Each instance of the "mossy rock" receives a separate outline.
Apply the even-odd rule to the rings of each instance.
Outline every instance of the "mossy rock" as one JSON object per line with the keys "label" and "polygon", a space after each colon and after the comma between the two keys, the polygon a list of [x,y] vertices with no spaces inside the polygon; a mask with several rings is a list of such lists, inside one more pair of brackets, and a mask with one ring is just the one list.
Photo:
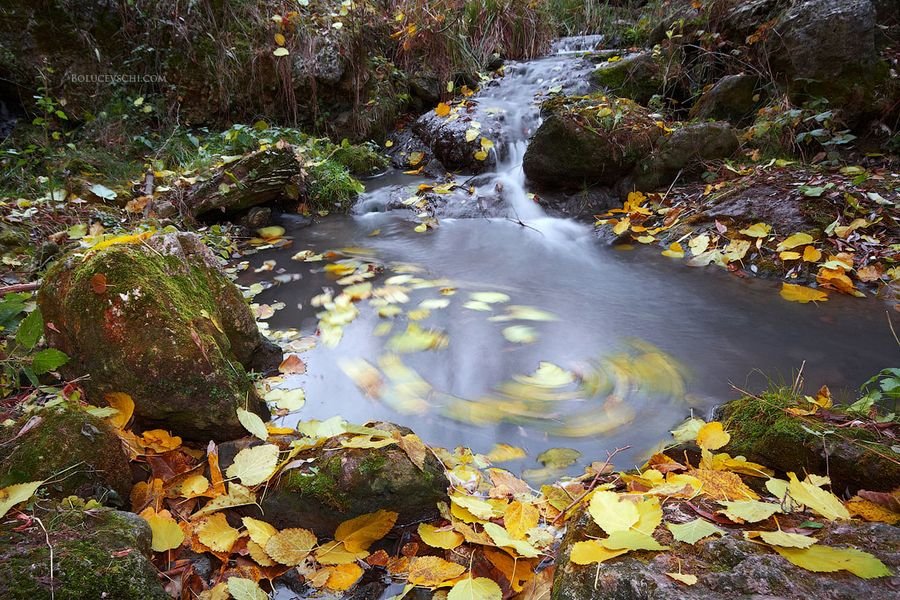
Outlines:
{"label": "mossy rock", "polygon": [[[36,521],[23,530],[13,531],[21,522],[7,520],[0,526],[0,596],[6,600],[44,600],[52,597],[56,600],[165,600],[169,598],[157,576],[157,571],[148,558],[150,554],[151,532],[147,522],[135,514],[105,509],[57,508],[36,514],[48,531],[46,535]],[[53,549],[53,577],[50,573],[51,558],[47,540]]]}
{"label": "mossy rock", "polygon": [[[865,580],[846,573],[811,573],[795,566],[765,546],[745,539],[741,530],[731,530],[722,536],[712,536],[693,545],[673,541],[664,527],[657,530],[656,537],[671,549],[664,552],[632,552],[596,565],[578,566],[569,561],[572,546],[577,542],[605,536],[587,512],[583,509],[569,520],[567,531],[557,556],[557,565],[550,600],[588,600],[598,598],[617,600],[706,600],[714,598],[812,598],[853,600],[863,597],[891,597],[895,578],[887,577]],[[828,522],[815,536],[822,545],[856,548],[874,554],[895,573],[900,564],[900,529],[884,523]],[[676,504],[664,508],[667,522],[687,522],[697,517],[693,512],[686,512]],[[695,573],[699,579],[696,585],[686,586],[667,576],[667,572]]]}
{"label": "mossy rock", "polygon": [[351,145],[347,144],[337,148],[332,156],[333,160],[345,167],[353,176],[372,176],[382,172],[388,167],[390,161],[383,155],[379,153],[374,145],[368,144]]}
{"label": "mossy rock", "polygon": [[103,405],[105,393],[124,392],[134,398],[137,423],[144,428],[163,427],[185,438],[200,441],[232,439],[245,433],[235,414],[239,406],[268,419],[268,410],[256,394],[247,369],[263,371],[278,365],[282,352],[262,337],[246,302],[232,282],[222,273],[214,256],[193,233],[158,235],[140,244],[118,244],[96,252],[68,254],[47,272],[38,298],[45,320],[46,341],[72,357],[64,370],[68,377],[90,375],[83,383],[89,402]]}
{"label": "mossy rock", "polygon": [[[732,438],[723,450],[734,456],[741,455],[750,460],[784,472],[827,474],[831,477],[833,488],[838,494],[847,490],[852,493],[859,489],[890,491],[900,486],[900,468],[889,445],[882,444],[875,433],[860,427],[834,427],[814,417],[796,417],[785,412],[786,407],[796,403],[787,390],[774,390],[762,394],[758,397],[747,397],[724,404],[717,412],[717,418],[723,421]],[[819,435],[813,432],[830,432]]]}
{"label": "mossy rock", "polygon": [[734,131],[727,122],[703,122],[690,124],[679,128],[658,144],[658,147],[637,165],[632,176],[634,188],[643,191],[651,191],[668,186],[680,175],[689,176],[702,170],[705,161],[727,158],[733,154],[739,146],[739,141]]}
{"label": "mossy rock", "polygon": [[582,189],[593,186],[610,186],[629,174],[639,160],[648,154],[661,134],[661,130],[641,107],[626,99],[615,100],[603,106],[611,112],[605,117],[597,118],[599,103],[606,102],[600,97],[587,96],[548,103],[544,108],[546,118],[535,134],[525,153],[523,164],[525,174],[531,182],[544,187],[562,189]]}
{"label": "mossy rock", "polygon": [[745,74],[737,74],[724,76],[703,93],[691,109],[690,116],[694,119],[721,119],[737,124],[743,124],[751,117],[760,105],[760,97],[756,94],[761,82],[757,76]]}
{"label": "mossy rock", "polygon": [[[74,495],[84,498],[95,498],[104,503],[121,506],[127,503],[132,485],[131,469],[120,439],[106,422],[78,409],[50,409],[30,418],[24,418],[0,431],[0,487],[39,480],[50,480],[41,488],[55,498],[62,498]],[[33,419],[39,419],[38,424],[16,439],[18,432]]]}
{"label": "mossy rock", "polygon": [[[319,535],[333,535],[335,528],[345,520],[382,509],[399,512],[397,526],[410,524],[437,516],[437,502],[447,500],[448,481],[441,464],[432,454],[428,453],[423,469],[419,469],[398,445],[363,449],[341,447],[342,435],[328,441],[323,447],[303,453],[296,458],[314,460],[298,468],[285,471],[267,493],[261,505],[266,520],[277,527],[302,527],[311,529]],[[386,423],[374,423],[367,426],[389,431],[398,431],[403,435],[411,433],[409,429]]]}
{"label": "mossy rock", "polygon": [[618,60],[605,62],[598,66],[591,76],[594,83],[619,96],[631,99],[645,105],[653,96],[662,93],[665,83],[663,70],[657,60],[649,50],[625,56]]}

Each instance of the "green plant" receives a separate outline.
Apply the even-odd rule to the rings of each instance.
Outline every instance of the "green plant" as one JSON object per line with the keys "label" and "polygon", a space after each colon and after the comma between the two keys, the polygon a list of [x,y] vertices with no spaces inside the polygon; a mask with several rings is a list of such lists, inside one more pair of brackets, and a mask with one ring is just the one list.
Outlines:
{"label": "green plant", "polygon": [[890,413],[880,416],[877,420],[883,422],[891,421],[895,418],[898,400],[900,400],[900,368],[888,368],[882,370],[864,383],[861,387],[862,397],[848,407],[847,411],[863,415],[870,415],[873,409],[877,405],[887,409],[886,405],[889,401],[892,405]]}
{"label": "green plant", "polygon": [[0,302],[0,333],[4,334],[0,347],[0,392],[4,397],[20,388],[23,376],[31,385],[36,387],[40,385],[38,377],[56,369],[68,362],[69,358],[61,351],[51,348],[35,351],[43,333],[44,321],[40,311],[25,292],[5,295]]}

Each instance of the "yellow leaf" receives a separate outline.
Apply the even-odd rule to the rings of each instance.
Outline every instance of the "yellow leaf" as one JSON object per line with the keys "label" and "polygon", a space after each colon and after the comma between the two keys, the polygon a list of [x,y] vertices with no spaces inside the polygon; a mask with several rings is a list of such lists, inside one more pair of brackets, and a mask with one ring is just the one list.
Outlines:
{"label": "yellow leaf", "polygon": [[694,238],[690,240],[689,245],[691,251],[694,256],[700,255],[708,249],[710,243],[710,239],[709,235],[704,234]]}
{"label": "yellow leaf", "polygon": [[264,548],[270,537],[278,533],[277,529],[269,523],[249,517],[243,517],[242,522],[251,540],[260,546]]}
{"label": "yellow leaf", "polygon": [[497,463],[517,460],[528,456],[524,449],[501,443],[502,444],[496,444],[486,456],[493,463]]}
{"label": "yellow leaf", "polygon": [[893,525],[900,523],[900,513],[897,513],[885,507],[858,496],[854,496],[845,505],[853,515],[868,521],[881,522],[887,523]]}
{"label": "yellow leaf", "polygon": [[783,251],[779,253],[779,258],[783,261],[796,260],[801,258],[801,254],[797,252],[791,251]]}
{"label": "yellow leaf", "polygon": [[115,415],[110,416],[107,420],[112,426],[118,429],[124,429],[132,417],[135,407],[134,402],[129,394],[118,392],[104,394],[104,399],[108,405],[118,411]]}
{"label": "yellow leaf", "polygon": [[479,150],[474,153],[474,158],[479,161],[484,161],[486,160],[488,156],[487,152],[483,150]]}
{"label": "yellow leaf", "polygon": [[480,134],[480,130],[474,128],[470,128],[466,130],[465,135],[466,142],[471,142],[478,138]]}
{"label": "yellow leaf", "polygon": [[827,294],[820,290],[814,289],[804,286],[793,284],[783,283],[780,294],[785,300],[802,303],[825,301],[829,300]]}
{"label": "yellow leaf", "polygon": [[450,562],[436,556],[421,556],[412,559],[409,569],[408,580],[411,584],[429,587],[437,587],[462,575],[466,570],[465,566]]}
{"label": "yellow leaf", "polygon": [[355,584],[363,575],[363,569],[357,563],[348,563],[339,565],[330,568],[328,578],[324,586],[333,592],[342,592],[347,590]]}
{"label": "yellow leaf", "polygon": [[753,500],[741,500],[721,503],[725,508],[722,512],[731,520],[739,523],[750,522],[759,522],[767,519],[777,512],[782,512],[778,504],[767,503]]}
{"label": "yellow leaf", "polygon": [[807,570],[815,572],[835,572],[841,570],[846,570],[861,578],[866,579],[890,576],[892,572],[881,561],[871,554],[854,549],[829,547],[816,544],[806,549],[796,548],[773,547],[778,553],[792,563]]}
{"label": "yellow leaf", "polygon": [[177,548],[181,545],[184,539],[184,532],[168,511],[164,510],[157,513],[151,506],[142,511],[139,515],[149,524],[152,534],[151,549],[156,552],[161,552]]}
{"label": "yellow leaf", "polygon": [[601,490],[594,493],[589,503],[589,512],[596,523],[608,534],[618,531],[625,531],[632,527],[640,519],[640,514],[636,504],[611,491]]}
{"label": "yellow leaf", "polygon": [[484,577],[474,578],[469,577],[458,582],[452,587],[447,596],[447,600],[501,600],[503,597],[502,590],[498,584],[490,579]]}
{"label": "yellow leaf", "polygon": [[653,537],[637,530],[622,530],[612,532],[608,538],[599,541],[605,547],[611,550],[645,550],[660,551],[668,549],[668,547],[660,545]]}
{"label": "yellow leaf", "polygon": [[97,251],[106,248],[116,245],[125,244],[136,244],[150,238],[155,232],[152,230],[138,234],[124,235],[114,237],[100,242],[91,247],[91,252]]}
{"label": "yellow leaf", "polygon": [[709,450],[716,450],[726,445],[730,440],[730,435],[725,431],[722,422],[714,421],[705,424],[700,429],[697,435],[697,443],[702,449]]}
{"label": "yellow leaf", "polygon": [[662,255],[669,257],[676,258],[684,258],[685,253],[683,248],[681,244],[677,242],[671,243],[668,249],[663,251]]}
{"label": "yellow leaf", "polygon": [[666,523],[666,526],[670,531],[676,541],[682,542],[690,544],[694,544],[700,540],[715,534],[724,535],[725,532],[711,523],[700,518],[697,518],[692,521],[681,524]]}
{"label": "yellow leaf", "polygon": [[282,47],[278,47],[273,51],[273,55],[277,57],[281,57],[288,56],[289,52],[286,48]]}
{"label": "yellow leaf", "polygon": [[795,233],[779,243],[776,249],[778,251],[789,250],[802,245],[806,245],[810,244],[814,241],[811,235],[804,233]]}
{"label": "yellow leaf", "polygon": [[480,141],[480,145],[482,149],[486,152],[493,148],[494,148],[494,142],[489,139],[483,136]]}
{"label": "yellow leaf", "polygon": [[280,33],[276,33],[274,36],[274,39],[277,45],[282,46],[284,46],[286,40],[284,35]]}
{"label": "yellow leaf", "polygon": [[497,546],[504,548],[512,548],[520,555],[527,558],[533,558],[539,556],[540,552],[529,543],[521,540],[517,540],[512,538],[506,529],[494,523],[488,522],[482,524],[485,530]]}
{"label": "yellow leaf", "polygon": [[257,235],[262,239],[266,241],[272,241],[277,240],[284,236],[285,232],[285,228],[278,226],[268,226],[256,230]]}
{"label": "yellow leaf", "polygon": [[450,113],[451,109],[449,105],[445,103],[441,102],[436,106],[435,111],[436,115],[440,117],[447,117]]}
{"label": "yellow leaf", "polygon": [[452,503],[466,510],[477,518],[486,520],[491,519],[494,515],[494,509],[492,505],[486,501],[479,498],[475,498],[470,496],[454,493],[449,497]]}
{"label": "yellow leaf", "polygon": [[802,258],[806,262],[817,262],[821,259],[822,255],[821,251],[813,246],[807,246],[804,250]]}
{"label": "yellow leaf", "polygon": [[436,548],[451,550],[460,545],[465,540],[463,535],[451,529],[443,528],[438,528],[432,525],[424,523],[420,523],[417,530],[420,537],[427,545]]}
{"label": "yellow leaf", "polygon": [[410,166],[416,166],[423,161],[425,156],[423,152],[417,152],[411,152],[408,157]]}
{"label": "yellow leaf", "polygon": [[428,453],[428,449],[419,437],[412,433],[401,436],[395,433],[397,443],[406,454],[412,463],[419,469],[424,471],[426,458]]}
{"label": "yellow leaf", "polygon": [[245,448],[236,455],[233,462],[226,471],[226,475],[230,478],[240,479],[241,484],[250,487],[258,485],[266,481],[274,474],[278,464],[279,446],[272,444],[265,444],[257,446]]}
{"label": "yellow leaf", "polygon": [[639,514],[638,522],[632,527],[637,531],[641,532],[647,535],[652,535],[656,528],[661,524],[663,516],[662,509],[658,497],[648,497],[636,503]]}
{"label": "yellow leaf", "polygon": [[233,545],[240,535],[238,531],[229,525],[224,514],[220,513],[216,513],[202,521],[195,529],[199,541],[213,551],[225,553],[230,552]]}
{"label": "yellow leaf", "polygon": [[398,513],[384,509],[348,520],[340,524],[335,533],[335,540],[343,542],[348,551],[355,552],[367,550],[371,544],[385,536],[393,527],[398,517]]}
{"label": "yellow leaf", "polygon": [[743,483],[740,477],[734,473],[709,469],[692,469],[687,474],[699,479],[702,485],[699,493],[716,500],[729,500],[758,499],[757,494]]}
{"label": "yellow leaf", "polygon": [[618,236],[626,232],[629,228],[631,224],[630,218],[626,217],[619,221],[613,228],[613,233]]}
{"label": "yellow leaf", "polygon": [[245,578],[229,577],[227,581],[228,592],[234,600],[267,600],[269,595],[261,589],[257,582]]}
{"label": "yellow leaf", "polygon": [[506,510],[504,517],[504,524],[508,532],[516,539],[524,539],[527,532],[538,525],[540,516],[540,512],[534,505],[516,500],[510,503]]}
{"label": "yellow leaf", "polygon": [[177,449],[182,443],[182,439],[177,436],[173,436],[167,431],[160,429],[153,429],[155,430],[144,431],[140,441],[141,445],[147,449],[151,449],[158,453],[162,453]]}
{"label": "yellow leaf", "polygon": [[366,558],[369,554],[368,551],[354,552],[348,551],[342,542],[333,541],[324,544],[315,551],[316,560],[323,565],[337,565],[353,563],[358,560]]}
{"label": "yellow leaf", "polygon": [[775,531],[768,531],[746,532],[749,534],[756,534],[766,543],[775,546],[793,548],[808,548],[818,541],[814,538],[799,534],[785,532],[780,530]]}
{"label": "yellow leaf", "polygon": [[847,509],[835,495],[807,481],[799,481],[794,473],[788,473],[789,481],[788,493],[792,499],[830,520],[841,519],[850,519],[850,515]]}
{"label": "yellow leaf", "polygon": [[265,545],[266,554],[279,563],[291,566],[299,565],[309,554],[316,545],[317,541],[316,537],[311,531],[301,528],[288,528],[270,536]]}
{"label": "yellow leaf", "polygon": [[765,223],[757,223],[749,227],[739,231],[741,233],[749,237],[759,238],[763,238],[768,236],[771,230],[771,226]]}
{"label": "yellow leaf", "polygon": [[673,579],[678,581],[687,585],[694,585],[698,582],[698,578],[696,575],[670,572],[666,572],[665,574]]}
{"label": "yellow leaf", "polygon": [[277,563],[271,559],[265,551],[264,547],[251,540],[247,540],[247,550],[254,561],[261,566],[268,567],[275,566]]}
{"label": "yellow leaf", "polygon": [[215,498],[208,503],[200,510],[191,515],[191,519],[195,520],[212,513],[227,508],[252,504],[256,504],[256,495],[249,489],[236,483],[232,482],[228,486],[228,493]]}
{"label": "yellow leaf", "polygon": [[209,480],[203,475],[196,474],[186,478],[173,488],[173,492],[180,496],[187,498],[191,498],[203,495],[208,491],[210,484]]}
{"label": "yellow leaf", "polygon": [[751,242],[747,240],[735,239],[730,241],[729,245],[725,249],[723,256],[730,262],[736,262],[743,259],[751,247]]}
{"label": "yellow leaf", "polygon": [[575,543],[572,548],[570,554],[570,561],[578,565],[585,565],[601,563],[612,558],[626,554],[629,550],[611,550],[602,545],[598,540],[589,540]]}
{"label": "yellow leaf", "polygon": [[242,408],[238,408],[237,413],[238,419],[244,428],[252,434],[263,441],[266,441],[268,437],[268,432],[265,424],[259,416]]}

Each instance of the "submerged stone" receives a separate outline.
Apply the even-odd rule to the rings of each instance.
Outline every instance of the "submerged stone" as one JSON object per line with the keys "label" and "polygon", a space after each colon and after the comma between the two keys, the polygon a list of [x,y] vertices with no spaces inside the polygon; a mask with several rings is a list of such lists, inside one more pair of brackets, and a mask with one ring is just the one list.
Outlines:
{"label": "submerged stone", "polygon": [[103,405],[105,393],[124,392],[134,399],[136,421],[145,428],[163,427],[182,437],[199,441],[232,439],[245,433],[236,417],[238,406],[268,418],[267,408],[255,393],[248,371],[274,369],[281,360],[281,351],[261,335],[244,297],[220,270],[216,259],[195,234],[169,234],[153,237],[143,243],[122,243],[99,251],[68,254],[48,271],[38,298],[45,320],[46,341],[72,357],[64,370],[70,376],[90,375],[82,384],[91,403]]}
{"label": "submerged stone", "polygon": [[118,600],[165,600],[169,598],[157,576],[157,571],[150,561],[151,530],[147,522],[135,514],[105,509],[85,510],[81,507],[62,506],[36,513],[43,526],[34,521],[21,528],[22,522],[5,519],[6,523],[0,523],[0,596],[6,600],[40,600],[52,598],[59,600],[113,599]]}

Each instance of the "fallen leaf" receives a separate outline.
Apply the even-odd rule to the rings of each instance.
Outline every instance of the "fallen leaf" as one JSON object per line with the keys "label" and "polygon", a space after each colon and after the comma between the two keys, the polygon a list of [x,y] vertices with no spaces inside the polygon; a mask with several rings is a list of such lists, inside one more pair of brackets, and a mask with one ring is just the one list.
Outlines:
{"label": "fallen leaf", "polygon": [[335,540],[343,542],[346,548],[352,552],[367,550],[371,544],[385,536],[393,527],[398,517],[398,513],[382,509],[373,513],[364,515],[345,521],[339,525],[335,533]]}
{"label": "fallen leaf", "polygon": [[500,586],[490,579],[483,577],[464,579],[458,582],[452,587],[447,595],[447,600],[501,600],[503,596]]}
{"label": "fallen leaf", "polygon": [[240,535],[239,531],[229,525],[224,514],[217,513],[205,519],[196,526],[195,531],[200,542],[215,552],[228,553]]}
{"label": "fallen leaf", "polygon": [[890,576],[892,571],[873,555],[856,549],[828,547],[816,544],[808,548],[795,548],[773,547],[778,553],[792,563],[807,570],[815,572],[835,572],[841,570],[846,570],[863,579],[867,579]]}
{"label": "fallen leaf", "polygon": [[731,436],[725,431],[722,423],[717,421],[711,421],[702,426],[698,432],[696,441],[701,448],[707,450],[716,450],[728,444],[730,440]]}
{"label": "fallen leaf", "polygon": [[672,534],[676,541],[693,544],[704,538],[717,534],[722,536],[726,532],[700,517],[690,522],[680,524],[666,523],[666,526]]}
{"label": "fallen leaf", "polygon": [[452,550],[461,544],[465,540],[463,535],[451,529],[445,528],[439,528],[426,523],[419,523],[417,531],[423,542],[432,547],[441,549]]}
{"label": "fallen leaf", "polygon": [[270,536],[265,545],[265,551],[272,559],[284,565],[293,566],[299,565],[310,553],[317,543],[317,538],[311,531],[301,528],[288,528]]}
{"label": "fallen leaf", "polygon": [[108,405],[117,410],[116,414],[110,416],[106,419],[111,425],[117,429],[123,430],[131,419],[134,411],[135,405],[133,400],[130,395],[120,392],[112,392],[104,395],[104,399]]}
{"label": "fallen leaf", "polygon": [[267,481],[275,472],[278,464],[279,446],[272,444],[265,444],[242,449],[235,457],[233,462],[226,471],[227,477],[239,479],[243,486],[253,487]]}
{"label": "fallen leaf", "polygon": [[238,420],[247,431],[263,441],[266,441],[268,437],[268,432],[265,424],[259,416],[242,408],[238,408],[237,411]]}
{"label": "fallen leaf", "polygon": [[437,587],[460,576],[466,571],[466,567],[443,559],[436,556],[422,556],[413,558],[409,566],[408,581],[412,584],[427,587]]}
{"label": "fallen leaf", "polygon": [[625,554],[629,551],[624,549],[616,550],[612,550],[604,546],[597,540],[590,540],[575,543],[570,552],[570,561],[578,565],[585,565],[601,563],[612,558]]}
{"label": "fallen leaf", "polygon": [[669,572],[664,573],[671,578],[687,585],[695,585],[698,581],[697,575]]}
{"label": "fallen leaf", "polygon": [[795,284],[783,283],[780,293],[782,298],[789,301],[803,303],[824,301],[828,300],[827,292]]}
{"label": "fallen leaf", "polygon": [[164,510],[157,513],[152,507],[149,507],[139,514],[149,524],[152,534],[151,549],[156,552],[162,552],[180,547],[185,537],[184,532],[168,511]]}

